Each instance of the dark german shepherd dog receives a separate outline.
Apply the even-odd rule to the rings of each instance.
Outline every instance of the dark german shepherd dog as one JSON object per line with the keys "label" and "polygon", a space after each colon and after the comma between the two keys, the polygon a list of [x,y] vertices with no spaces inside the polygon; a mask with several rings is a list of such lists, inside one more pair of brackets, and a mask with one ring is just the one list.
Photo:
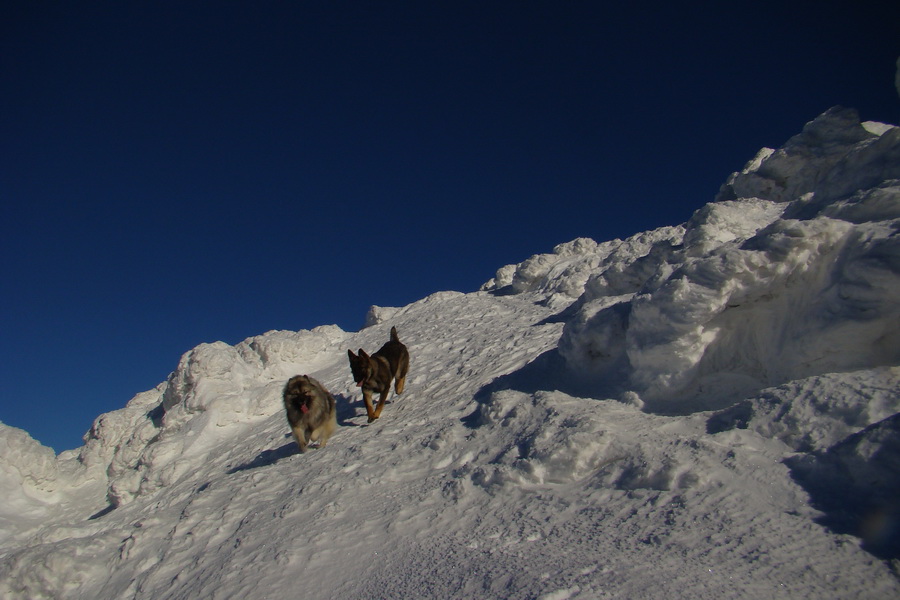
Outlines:
{"label": "dark german shepherd dog", "polygon": [[[353,377],[358,387],[362,389],[363,397],[366,407],[369,423],[379,418],[390,390],[392,379],[396,394],[402,394],[404,387],[409,365],[409,355],[406,346],[400,342],[395,327],[391,327],[390,340],[386,343],[376,352],[370,356],[360,349],[358,356],[348,349],[349,360]],[[377,407],[373,409],[372,400],[372,393],[377,391],[380,395]]]}

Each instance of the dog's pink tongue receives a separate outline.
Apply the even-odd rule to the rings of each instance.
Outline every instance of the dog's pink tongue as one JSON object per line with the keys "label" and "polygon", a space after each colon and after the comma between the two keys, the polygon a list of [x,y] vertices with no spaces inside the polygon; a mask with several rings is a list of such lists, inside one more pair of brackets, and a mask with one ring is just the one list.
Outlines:
{"label": "dog's pink tongue", "polygon": [[301,407],[301,412],[305,414],[309,412],[309,409],[307,405],[305,404],[301,404],[300,409]]}

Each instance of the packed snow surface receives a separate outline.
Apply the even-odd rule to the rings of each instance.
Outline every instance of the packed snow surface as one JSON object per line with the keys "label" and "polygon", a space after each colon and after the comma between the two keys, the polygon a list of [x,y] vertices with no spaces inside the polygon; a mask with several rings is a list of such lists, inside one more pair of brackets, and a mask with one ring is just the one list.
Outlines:
{"label": "packed snow surface", "polygon": [[[283,598],[328,599],[413,598],[593,599],[598,598],[898,598],[900,588],[900,128],[860,121],[854,111],[835,107],[810,123],[781,149],[765,149],[725,182],[716,201],[699,209],[688,223],[602,243],[582,238],[501,270],[476,293],[437,293],[403,308],[373,307],[359,333],[328,326],[300,332],[273,331],[236,344],[203,344],[185,354],[167,381],[96,420],[82,448],[56,456],[22,431],[0,424],[0,598],[108,599]],[[347,349],[377,350],[395,325],[412,358],[406,390],[370,425],[350,375]],[[310,374],[337,397],[339,428],[324,449],[299,454],[290,436],[281,400],[282,386],[294,374]]]}

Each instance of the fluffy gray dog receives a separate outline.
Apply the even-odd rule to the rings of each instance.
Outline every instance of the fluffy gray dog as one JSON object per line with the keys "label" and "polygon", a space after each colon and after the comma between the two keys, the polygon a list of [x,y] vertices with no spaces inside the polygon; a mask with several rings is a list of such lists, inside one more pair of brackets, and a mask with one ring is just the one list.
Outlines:
{"label": "fluffy gray dog", "polygon": [[329,438],[337,428],[335,399],[318,381],[306,375],[298,375],[291,378],[284,387],[283,398],[288,422],[301,453],[305,452],[309,442],[318,441],[320,448],[324,448]]}

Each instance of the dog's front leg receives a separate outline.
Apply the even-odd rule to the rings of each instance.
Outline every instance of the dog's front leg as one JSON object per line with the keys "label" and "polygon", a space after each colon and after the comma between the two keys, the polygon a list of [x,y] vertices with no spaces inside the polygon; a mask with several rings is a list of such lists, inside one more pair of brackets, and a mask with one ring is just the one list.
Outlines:
{"label": "dog's front leg", "polygon": [[374,409],[372,403],[372,391],[364,388],[363,393],[363,397],[366,407],[368,419],[368,423],[370,423],[377,419],[378,415]]}
{"label": "dog's front leg", "polygon": [[379,401],[375,410],[374,417],[375,419],[379,418],[384,406],[386,402],[387,397],[389,394],[390,388],[381,393]]}
{"label": "dog's front leg", "polygon": [[304,427],[300,426],[292,427],[292,432],[297,444],[299,448],[300,453],[305,453],[307,446],[307,441],[305,435]]}

